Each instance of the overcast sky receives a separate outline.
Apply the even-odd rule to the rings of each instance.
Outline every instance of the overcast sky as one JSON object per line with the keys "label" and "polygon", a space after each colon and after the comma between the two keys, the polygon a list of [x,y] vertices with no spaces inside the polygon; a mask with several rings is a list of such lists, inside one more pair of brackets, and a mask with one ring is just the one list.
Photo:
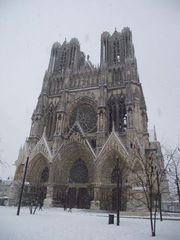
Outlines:
{"label": "overcast sky", "polygon": [[[170,0],[77,0],[0,0],[0,115],[0,150],[1,160],[11,165],[14,163],[18,156],[18,152],[20,147],[25,141],[29,134],[31,125],[31,116],[36,105],[41,88],[44,74],[47,68],[52,44],[58,40],[61,44],[65,38],[69,41],[73,37],[79,38],[81,46],[81,50],[90,55],[90,59],[95,66],[99,63],[100,55],[100,36],[103,31],[108,31],[112,34],[116,26],[117,31],[121,31],[123,27],[129,26],[132,31],[140,79],[143,87],[148,112],[149,124],[150,130],[155,124],[158,140],[164,145],[169,146],[174,146],[180,143],[180,31],[180,0]],[[13,176],[13,170],[10,171],[9,166],[0,167],[0,177]]]}

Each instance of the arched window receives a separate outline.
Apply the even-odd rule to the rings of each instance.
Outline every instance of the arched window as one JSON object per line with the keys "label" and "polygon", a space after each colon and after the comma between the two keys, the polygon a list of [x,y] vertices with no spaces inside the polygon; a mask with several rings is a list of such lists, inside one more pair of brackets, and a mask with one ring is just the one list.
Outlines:
{"label": "arched window", "polygon": [[117,40],[116,38],[113,42],[113,63],[115,64],[120,62],[120,46],[118,38]]}
{"label": "arched window", "polygon": [[48,167],[45,167],[42,172],[41,174],[40,181],[40,182],[44,183],[48,181],[49,175],[49,171]]}
{"label": "arched window", "polygon": [[127,116],[126,109],[124,101],[124,98],[120,98],[119,101],[119,124],[118,128],[119,132],[123,132],[127,127]]}
{"label": "arched window", "polygon": [[108,102],[108,108],[109,114],[108,119],[109,125],[108,123],[109,129],[109,133],[110,131],[111,133],[113,124],[114,124],[115,130],[119,132],[124,132],[127,127],[127,116],[125,102],[123,97],[119,97],[117,98],[111,97]]}
{"label": "arched window", "polygon": [[60,64],[59,68],[60,72],[64,72],[65,71],[66,63],[66,59],[67,53],[66,52],[66,48],[64,48],[61,53],[60,60]]}
{"label": "arched window", "polygon": [[76,47],[75,46],[71,46],[70,55],[69,64],[69,68],[74,66],[75,56],[76,51]]}
{"label": "arched window", "polygon": [[114,168],[111,174],[111,183],[117,183],[117,170],[118,169]]}
{"label": "arched window", "polygon": [[[118,179],[117,170],[117,168],[115,167],[112,172],[111,175],[111,183],[117,183]],[[120,183],[122,180],[121,177],[122,179],[122,174],[120,170],[119,171],[119,179]]]}
{"label": "arched window", "polygon": [[114,98],[112,96],[108,103],[109,109],[109,130],[111,133],[113,125],[114,124],[116,123],[116,103]]}
{"label": "arched window", "polygon": [[73,183],[87,183],[88,181],[88,170],[86,166],[82,160],[80,159],[76,161],[75,161],[72,166],[70,170],[69,177],[69,181]]}
{"label": "arched window", "polygon": [[47,120],[46,133],[47,138],[49,139],[53,136],[55,129],[55,123],[56,125],[55,120],[55,116],[54,107],[51,105],[49,108],[47,116]]}

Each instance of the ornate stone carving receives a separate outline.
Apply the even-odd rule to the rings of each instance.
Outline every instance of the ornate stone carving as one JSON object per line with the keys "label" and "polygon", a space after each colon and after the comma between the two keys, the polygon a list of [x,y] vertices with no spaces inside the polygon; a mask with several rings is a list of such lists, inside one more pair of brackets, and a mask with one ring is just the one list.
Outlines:
{"label": "ornate stone carving", "polygon": [[70,121],[70,127],[72,127],[72,126],[76,120],[79,122],[82,128],[85,133],[94,131],[96,129],[97,119],[97,114],[96,112],[91,105],[84,104],[79,106],[75,109],[73,111],[71,114]]}
{"label": "ornate stone carving", "polygon": [[42,138],[40,140],[36,145],[30,154],[30,159],[34,159],[33,158],[40,153],[44,155],[44,157],[46,157],[50,162],[52,157],[51,153],[50,148],[49,148],[47,143],[43,135]]}

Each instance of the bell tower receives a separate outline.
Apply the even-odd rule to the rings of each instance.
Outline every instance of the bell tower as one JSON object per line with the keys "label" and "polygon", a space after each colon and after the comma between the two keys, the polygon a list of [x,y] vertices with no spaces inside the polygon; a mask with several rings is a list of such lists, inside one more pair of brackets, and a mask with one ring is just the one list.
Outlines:
{"label": "bell tower", "polygon": [[105,65],[110,66],[119,64],[123,64],[130,60],[134,60],[135,56],[134,55],[134,47],[132,41],[132,34],[129,28],[127,27],[120,32],[117,32],[116,28],[114,32],[111,36],[108,32],[103,32],[101,36],[101,51],[100,66]]}

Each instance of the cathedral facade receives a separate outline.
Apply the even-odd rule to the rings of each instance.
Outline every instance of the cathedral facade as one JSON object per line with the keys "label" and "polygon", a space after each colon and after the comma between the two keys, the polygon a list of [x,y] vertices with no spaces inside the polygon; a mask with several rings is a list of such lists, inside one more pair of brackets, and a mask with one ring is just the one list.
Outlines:
{"label": "cathedral facade", "polygon": [[48,206],[63,206],[68,202],[73,207],[81,208],[116,209],[117,182],[116,177],[117,160],[120,167],[121,179],[121,210],[132,210],[132,203],[130,199],[130,192],[134,191],[132,187],[133,180],[132,175],[126,166],[135,164],[131,153],[134,145],[138,145],[145,155],[152,145],[160,151],[160,144],[156,141],[150,143],[147,125],[148,121],[146,106],[141,83],[138,76],[137,65],[132,38],[132,34],[129,28],[125,28],[120,32],[115,31],[112,35],[107,32],[102,32],[101,39],[100,66],[95,67],[81,50],[78,40],[74,38],[69,42],[65,40],[62,45],[58,42],[53,44],[48,68],[45,74],[40,95],[33,113],[30,134],[20,151],[16,166],[16,171],[14,181],[18,182],[22,179],[24,166],[28,156],[29,162],[26,180],[29,184],[29,192],[39,187],[44,187],[45,191],[44,203]]}

